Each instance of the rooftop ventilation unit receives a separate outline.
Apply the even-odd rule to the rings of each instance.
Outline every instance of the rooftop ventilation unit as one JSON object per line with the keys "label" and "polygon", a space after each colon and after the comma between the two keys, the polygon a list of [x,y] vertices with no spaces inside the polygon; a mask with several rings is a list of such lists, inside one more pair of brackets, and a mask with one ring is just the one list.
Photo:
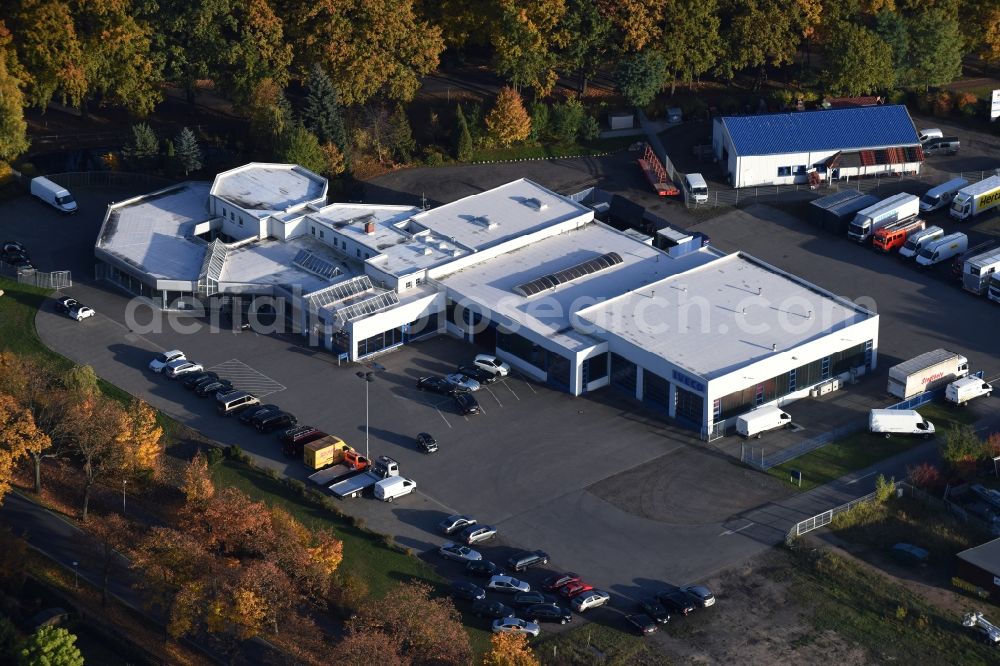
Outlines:
{"label": "rooftop ventilation unit", "polygon": [[530,198],[527,198],[522,201],[523,204],[536,211],[542,211],[547,208],[547,204],[543,203],[540,199],[534,197]]}
{"label": "rooftop ventilation unit", "polygon": [[434,250],[430,247],[425,246],[422,250],[422,254],[426,256],[432,255]]}

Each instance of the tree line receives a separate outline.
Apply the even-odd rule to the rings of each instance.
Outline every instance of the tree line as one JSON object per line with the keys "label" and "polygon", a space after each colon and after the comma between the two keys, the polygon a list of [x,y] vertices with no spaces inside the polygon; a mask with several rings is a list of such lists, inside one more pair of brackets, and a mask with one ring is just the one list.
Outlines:
{"label": "tree line", "polygon": [[[375,105],[368,123],[404,133],[398,113],[414,97],[424,76],[436,70],[444,52],[487,54],[493,72],[536,102],[550,96],[560,76],[574,77],[580,94],[598,72],[613,72],[618,87],[632,104],[645,105],[660,90],[711,75],[728,82],[745,72],[762,82],[769,69],[789,66],[804,54],[804,77],[832,94],[854,95],[897,88],[924,88],[946,84],[960,74],[962,58],[972,53],[994,63],[1000,61],[1000,7],[992,0],[540,0],[528,3],[506,0],[203,0],[11,0],[0,11],[0,160],[12,160],[27,148],[23,109],[44,108],[52,101],[75,107],[116,106],[141,120],[161,103],[167,84],[183,90],[191,100],[200,87],[210,84],[248,117],[270,150],[307,154],[333,165],[347,158],[351,142],[334,126],[306,127],[314,107],[293,113],[283,95],[289,86],[319,85],[319,76],[327,76],[337,104],[352,108]],[[375,142],[401,154],[414,150],[406,138]]]}

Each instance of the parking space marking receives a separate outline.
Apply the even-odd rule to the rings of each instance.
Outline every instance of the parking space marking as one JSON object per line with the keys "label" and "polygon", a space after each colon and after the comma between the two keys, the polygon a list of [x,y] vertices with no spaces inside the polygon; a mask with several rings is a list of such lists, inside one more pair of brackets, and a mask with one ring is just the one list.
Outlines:
{"label": "parking space marking", "polygon": [[502,403],[496,395],[488,386],[484,386],[483,388],[490,393],[491,396],[497,401],[498,405],[502,407]]}
{"label": "parking space marking", "polygon": [[448,400],[442,400],[435,403],[426,403],[431,405],[449,428],[453,427],[444,415],[440,409],[440,405],[444,404]]}
{"label": "parking space marking", "polygon": [[231,380],[235,388],[251,393],[259,398],[284,390],[285,386],[236,359],[232,359],[206,369],[217,373],[221,377]]}
{"label": "parking space marking", "polygon": [[530,383],[525,380],[521,380],[533,393],[537,394],[537,392]]}
{"label": "parking space marking", "polygon": [[851,485],[856,483],[864,479],[872,476],[878,473],[877,470],[865,475],[858,477],[846,482],[847,485]]}
{"label": "parking space marking", "polygon": [[520,401],[519,397],[516,393],[511,387],[509,383],[505,380],[503,380],[502,383],[511,393],[515,398],[516,400]]}
{"label": "parking space marking", "polygon": [[732,530],[727,530],[723,532],[718,535],[720,537],[734,534],[746,529],[754,525],[754,522],[749,522],[748,524],[736,529]]}

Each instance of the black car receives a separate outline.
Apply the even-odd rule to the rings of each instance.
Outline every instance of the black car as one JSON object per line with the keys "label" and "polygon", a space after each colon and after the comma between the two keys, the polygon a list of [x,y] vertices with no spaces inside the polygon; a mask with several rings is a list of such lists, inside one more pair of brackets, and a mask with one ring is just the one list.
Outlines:
{"label": "black car", "polygon": [[303,440],[312,441],[323,436],[323,433],[314,427],[307,425],[297,425],[283,431],[279,436],[279,440],[283,443],[303,442]]}
{"label": "black car", "polygon": [[239,416],[240,422],[244,424],[250,424],[257,416],[261,416],[267,412],[276,411],[280,411],[280,409],[277,405],[267,404],[244,410]]}
{"label": "black car", "polygon": [[553,604],[557,603],[555,598],[549,595],[535,591],[516,593],[512,599],[512,603],[516,606],[523,607],[528,607],[543,604]]}
{"label": "black car", "polygon": [[196,395],[200,397],[206,397],[221,392],[232,390],[233,386],[230,380],[216,379],[211,381],[200,384],[195,390]]}
{"label": "black car", "polygon": [[557,604],[538,604],[529,607],[522,612],[523,617],[537,624],[542,621],[557,622],[563,625],[572,620],[572,613],[567,609]]}
{"label": "black car", "polygon": [[255,420],[254,425],[257,430],[262,433],[270,433],[281,428],[287,428],[296,425],[297,419],[288,412],[280,411],[276,412],[270,412],[264,416],[259,420]]}
{"label": "black car", "polygon": [[493,601],[480,600],[473,603],[471,609],[472,613],[479,617],[483,618],[498,619],[515,616],[515,610],[501,602]]}
{"label": "black car", "polygon": [[2,252],[4,255],[11,254],[27,254],[26,248],[20,242],[14,241],[4,241],[2,245]]}
{"label": "black car", "polygon": [[466,564],[466,571],[468,575],[479,577],[488,578],[502,573],[501,569],[497,565],[490,561],[486,560],[479,560],[475,561],[471,561]]}
{"label": "black car", "polygon": [[417,435],[416,440],[416,445],[418,449],[426,453],[433,453],[438,451],[438,445],[434,437],[428,433],[422,432]]}
{"label": "black car", "polygon": [[456,387],[442,378],[433,376],[419,378],[416,383],[416,387],[422,391],[429,391],[445,395],[454,395],[459,392]]}
{"label": "black car", "polygon": [[461,373],[474,379],[482,385],[493,384],[501,378],[499,374],[491,373],[474,366],[461,365],[457,367],[457,372]]}
{"label": "black car", "polygon": [[455,598],[476,601],[484,600],[486,596],[486,591],[473,583],[466,581],[454,581],[451,587],[452,594]]}
{"label": "black car", "polygon": [[453,398],[458,408],[463,415],[478,414],[480,411],[480,407],[476,398],[469,393],[463,392],[453,393]]}
{"label": "black car", "polygon": [[74,309],[78,308],[80,305],[77,300],[69,297],[65,297],[57,300],[54,307],[57,312],[65,314]]}
{"label": "black car", "polygon": [[695,607],[686,593],[678,589],[673,590],[661,593],[657,596],[658,601],[669,610],[679,613],[685,616],[694,611]]}
{"label": "black car", "polygon": [[626,621],[641,635],[648,635],[656,632],[658,627],[656,622],[650,617],[644,614],[632,614],[626,616]]}
{"label": "black car", "polygon": [[508,566],[515,572],[521,572],[532,566],[541,565],[546,565],[549,561],[549,555],[543,551],[539,550],[533,551],[520,551],[511,556],[507,561]]}
{"label": "black car", "polygon": [[659,624],[665,624],[669,622],[670,616],[665,607],[654,598],[648,598],[639,602],[637,606],[640,611],[651,618]]}
{"label": "black car", "polygon": [[181,380],[181,384],[188,390],[194,390],[201,384],[216,380],[218,379],[218,375],[213,372],[206,371],[204,372],[193,373]]}

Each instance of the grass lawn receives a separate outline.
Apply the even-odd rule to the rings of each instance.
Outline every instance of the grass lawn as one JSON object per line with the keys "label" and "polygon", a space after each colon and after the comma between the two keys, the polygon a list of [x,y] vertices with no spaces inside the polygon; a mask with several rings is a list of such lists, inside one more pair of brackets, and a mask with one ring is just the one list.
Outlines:
{"label": "grass lawn", "polygon": [[[789,483],[792,469],[802,471],[802,491],[807,491],[835,480],[853,471],[865,468],[887,458],[906,451],[925,442],[921,437],[891,437],[877,436],[864,431],[850,436],[770,469],[768,473]],[[974,418],[968,410],[948,405],[930,403],[917,410],[934,425],[940,439],[949,426],[972,422]]]}
{"label": "grass lawn", "polygon": [[475,162],[490,161],[501,161],[534,158],[554,158],[601,154],[622,149],[644,138],[641,136],[598,139],[582,143],[558,144],[528,144],[503,148],[480,149],[475,152],[471,161]]}
{"label": "grass lawn", "polygon": [[615,628],[595,623],[589,623],[555,635],[546,635],[543,630],[542,638],[532,642],[532,648],[543,664],[558,664],[616,666],[646,666],[661,665],[669,663],[665,658],[657,654],[645,639],[627,632],[625,628]]}
{"label": "grass lawn", "polygon": [[975,640],[973,633],[961,625],[961,618],[927,602],[916,594],[896,584],[875,570],[828,551],[802,547],[791,554],[792,593],[804,606],[812,609],[811,622],[818,631],[832,630],[850,642],[864,648],[872,655],[870,663],[961,664],[966,666],[996,664],[996,649]]}

